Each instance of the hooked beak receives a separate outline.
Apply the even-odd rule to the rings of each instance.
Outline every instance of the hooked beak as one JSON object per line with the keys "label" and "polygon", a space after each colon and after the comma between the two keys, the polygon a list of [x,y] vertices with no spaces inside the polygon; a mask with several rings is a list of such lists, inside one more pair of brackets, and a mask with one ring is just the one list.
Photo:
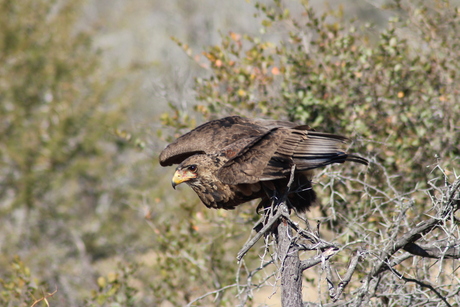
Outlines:
{"label": "hooked beak", "polygon": [[177,185],[187,181],[196,177],[195,175],[190,173],[190,172],[178,169],[179,170],[176,170],[173,176],[171,183],[173,188],[175,189]]}

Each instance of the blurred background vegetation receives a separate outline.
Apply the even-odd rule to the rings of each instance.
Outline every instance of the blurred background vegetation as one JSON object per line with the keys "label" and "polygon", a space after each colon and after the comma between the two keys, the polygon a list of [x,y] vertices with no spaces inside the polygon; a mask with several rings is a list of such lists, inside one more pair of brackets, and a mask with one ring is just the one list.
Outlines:
{"label": "blurred background vegetation", "polygon": [[[206,209],[190,189],[171,190],[170,183],[171,169],[158,169],[157,155],[168,141],[205,120],[233,114],[303,121],[320,131],[347,135],[353,139],[352,150],[370,158],[374,164],[364,175],[351,165],[342,169],[340,181],[334,175],[337,168],[329,168],[317,178],[321,205],[307,216],[335,229],[339,242],[345,244],[361,236],[363,227],[377,233],[384,228],[394,205],[411,204],[409,216],[419,216],[430,209],[430,186],[452,181],[459,171],[460,107],[458,87],[460,74],[460,10],[448,1],[387,1],[332,1],[329,6],[320,1],[261,1],[130,1],[0,0],[0,252],[0,306],[119,306],[181,306],[211,291],[226,288],[199,301],[195,305],[235,306],[241,299],[234,276],[259,264],[259,249],[254,249],[239,266],[234,257],[249,235],[256,216],[254,206],[246,205],[231,212]],[[267,286],[268,291],[245,298],[246,305],[265,306],[274,287]],[[345,177],[358,177],[398,201],[390,200]],[[268,276],[269,272],[254,277],[254,285]],[[308,276],[309,287],[316,288],[315,277]],[[386,240],[382,232],[374,241]],[[361,226],[349,226],[358,219]]]}

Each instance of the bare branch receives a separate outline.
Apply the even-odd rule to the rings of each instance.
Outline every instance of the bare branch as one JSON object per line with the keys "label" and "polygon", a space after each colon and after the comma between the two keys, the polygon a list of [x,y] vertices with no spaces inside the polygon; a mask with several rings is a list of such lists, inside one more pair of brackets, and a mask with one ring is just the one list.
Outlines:
{"label": "bare branch", "polygon": [[388,269],[388,259],[395,253],[409,244],[411,244],[438,227],[443,224],[448,217],[458,209],[460,201],[459,191],[460,185],[460,178],[449,187],[445,194],[449,195],[446,201],[442,203],[442,207],[437,217],[434,217],[426,221],[422,222],[407,232],[381,253],[380,257],[381,263],[372,270],[371,276],[375,276]]}
{"label": "bare branch", "polygon": [[[239,262],[244,256],[258,241],[262,236],[271,230],[273,226],[283,214],[281,210],[278,210],[275,214],[275,215],[269,217],[262,229],[258,232],[250,239],[248,241],[241,249],[238,253],[236,258]],[[264,219],[265,221],[265,216]]]}
{"label": "bare branch", "polygon": [[[322,239],[318,232],[309,230],[307,221],[306,229],[290,218],[285,197],[277,198],[260,221],[263,225],[262,230],[247,242],[238,255],[240,261],[249,249],[263,236],[271,233],[275,234],[277,245],[274,260],[279,259],[279,271],[276,273],[281,280],[283,306],[300,306],[301,298],[302,272],[319,264],[323,264],[329,289],[329,296],[332,302],[328,304],[304,302],[302,306],[369,306],[374,298],[391,301],[393,305],[408,304],[412,306],[422,306],[429,301],[417,294],[432,292],[431,299],[440,300],[447,306],[455,305],[452,300],[458,292],[455,288],[455,282],[438,287],[432,286],[427,278],[427,267],[410,269],[402,266],[404,271],[400,273],[393,269],[408,259],[419,257],[438,259],[441,266],[443,259],[460,259],[460,243],[453,231],[459,229],[453,213],[460,208],[460,178],[453,183],[442,188],[434,185],[428,192],[436,190],[436,194],[430,195],[435,213],[415,225],[411,221],[411,209],[415,207],[409,194],[401,195],[395,190],[391,198],[379,200],[379,210],[374,212],[384,215],[385,205],[396,204],[394,217],[382,220],[382,226],[387,227],[374,232],[375,238],[368,233],[363,237],[346,245],[357,245],[343,276],[336,275],[344,263],[331,263],[329,259],[344,249],[342,246]],[[370,266],[357,291],[352,293],[353,299],[340,301],[358,268],[360,263]],[[388,292],[390,284],[404,288],[407,282],[415,283],[421,287],[414,288],[416,302],[397,293]],[[438,228],[448,237],[435,234],[436,241],[429,244],[416,244],[422,238],[430,240],[429,234]],[[318,254],[305,260],[300,261],[298,253],[302,251],[317,251]],[[272,262],[270,262],[251,272],[246,285],[250,287],[252,275]],[[369,261],[361,262],[365,253],[374,258]],[[395,255],[399,251],[406,251],[399,255]],[[378,241],[369,241],[370,237]],[[452,278],[457,279],[456,272]],[[400,293],[408,293],[406,289]],[[382,274],[386,272],[396,274]],[[365,243],[366,250],[362,249]],[[382,229],[388,229],[387,233]],[[380,237],[383,241],[379,242]]]}
{"label": "bare branch", "polygon": [[434,246],[434,244],[429,245],[425,246],[421,246],[414,243],[408,243],[402,248],[406,251],[414,255],[429,258],[442,259],[440,258],[453,259],[460,259],[460,243],[457,243],[451,246]]}
{"label": "bare branch", "polygon": [[40,298],[34,301],[32,305],[30,306],[32,307],[36,306],[39,302],[44,301],[48,307],[49,305],[48,300],[46,300],[50,297],[54,296],[57,292],[58,290],[56,285],[56,290],[51,293],[47,293],[45,294]]}
{"label": "bare branch", "polygon": [[360,260],[363,256],[363,252],[359,250],[357,253],[351,260],[347,271],[341,282],[338,284],[335,296],[333,297],[332,298],[334,302],[338,300],[342,294],[344,292],[343,291],[350,281],[352,276],[355,271],[358,264]]}
{"label": "bare branch", "polygon": [[[292,231],[285,219],[278,224],[277,235],[277,250],[278,258],[280,261],[281,267],[282,307],[300,307],[303,305],[302,300],[302,272],[298,248],[293,244]],[[287,207],[283,201],[277,210],[284,211],[288,211]]]}
{"label": "bare branch", "polygon": [[331,247],[326,250],[320,254],[309,259],[301,261],[301,266],[302,271],[310,268],[320,263],[328,260],[333,256],[339,252],[339,249],[335,247]]}
{"label": "bare branch", "polygon": [[209,292],[197,298],[190,302],[185,306],[190,307],[195,306],[197,305],[192,305],[196,302],[210,295],[217,294],[230,288],[236,287],[239,285],[235,284],[233,284],[221,288],[214,291]]}
{"label": "bare branch", "polygon": [[411,278],[404,277],[403,275],[395,270],[392,270],[398,277],[406,281],[407,282],[412,282],[417,284],[421,286],[422,287],[427,288],[434,292],[448,307],[452,307],[442,294],[437,291],[433,286],[427,283],[422,282],[419,280]]}

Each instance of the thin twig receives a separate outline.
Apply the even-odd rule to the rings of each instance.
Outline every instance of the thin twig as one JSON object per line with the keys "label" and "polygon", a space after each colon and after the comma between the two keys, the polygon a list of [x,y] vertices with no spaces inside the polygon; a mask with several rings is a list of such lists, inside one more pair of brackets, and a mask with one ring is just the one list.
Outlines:
{"label": "thin twig", "polygon": [[460,247],[459,243],[455,244],[451,246],[434,246],[434,244],[427,246],[421,246],[414,243],[408,243],[402,248],[406,251],[414,255],[429,258],[439,259],[443,258],[448,259],[460,259]]}
{"label": "thin twig", "polygon": [[236,284],[229,285],[221,288],[214,291],[209,292],[197,298],[190,302],[185,306],[189,307],[194,306],[196,305],[191,305],[194,303],[210,295],[214,294],[219,293],[227,289],[238,286],[238,284],[234,283]]}
{"label": "thin twig", "polygon": [[328,259],[323,261],[323,269],[326,273],[326,280],[330,297],[333,298],[336,296],[336,290],[334,286],[333,280],[332,271],[330,263],[328,260]]}
{"label": "thin twig", "polygon": [[42,301],[46,301],[44,302],[46,303],[48,307],[49,305],[47,299],[50,297],[54,296],[54,294],[56,294],[58,290],[56,286],[55,292],[54,290],[52,293],[48,293],[39,299],[35,300],[33,304],[32,303],[31,307],[37,306],[35,305]]}
{"label": "thin twig", "polygon": [[339,252],[339,249],[335,247],[331,247],[324,251],[320,254],[313,257],[309,259],[301,261],[301,269],[304,270],[308,269],[320,263],[328,260],[333,256]]}
{"label": "thin twig", "polygon": [[421,286],[422,287],[427,288],[434,292],[448,307],[452,307],[442,294],[437,291],[432,285],[422,282],[416,279],[406,277],[402,274],[393,269],[391,271],[397,275],[398,277],[407,282],[413,282]]}
{"label": "thin twig", "polygon": [[383,251],[380,257],[382,261],[371,271],[371,276],[375,276],[388,269],[388,259],[399,250],[402,249],[409,244],[415,242],[444,223],[449,216],[458,209],[458,196],[456,196],[460,187],[460,178],[450,188],[448,200],[444,202],[443,207],[439,215],[421,223],[419,225],[412,228],[398,239],[390,246]]}
{"label": "thin twig", "polygon": [[264,226],[260,231],[255,234],[255,236],[248,240],[238,253],[236,257],[239,262],[249,250],[250,249],[256,244],[261,237],[271,229],[275,222],[279,221],[278,220],[282,215],[282,214],[281,210],[278,210],[274,216],[270,217]]}
{"label": "thin twig", "polygon": [[343,291],[350,281],[352,276],[356,269],[359,262],[363,256],[363,255],[362,251],[357,251],[357,253],[351,260],[347,271],[341,282],[338,284],[336,293],[334,297],[332,298],[334,302],[338,300],[342,294],[344,292]]}

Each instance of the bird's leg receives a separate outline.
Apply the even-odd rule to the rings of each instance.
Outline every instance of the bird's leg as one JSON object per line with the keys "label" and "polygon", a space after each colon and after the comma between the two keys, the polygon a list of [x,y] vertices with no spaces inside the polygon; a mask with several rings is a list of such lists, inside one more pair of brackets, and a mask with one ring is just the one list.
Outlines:
{"label": "bird's leg", "polygon": [[295,208],[290,201],[288,195],[291,193],[296,193],[296,191],[291,191],[291,187],[294,181],[295,177],[295,174],[296,164],[292,165],[288,183],[287,183],[286,187],[285,192],[284,192],[280,202],[278,204],[284,201],[286,204],[290,213],[290,209]]}
{"label": "bird's leg", "polygon": [[267,199],[260,202],[256,209],[256,213],[259,214],[261,207],[263,210],[264,217],[257,222],[253,228],[257,233],[274,218],[278,211],[278,205],[284,201],[287,203],[288,208],[293,208],[290,204],[289,198],[286,196],[288,195],[293,182],[294,181],[295,165],[292,165],[289,180],[284,193],[279,191],[280,188],[275,187],[271,188],[265,184],[261,184],[264,191],[267,196]]}
{"label": "bird's leg", "polygon": [[290,191],[290,193],[294,193],[300,195],[298,196],[303,197],[299,194],[302,192],[309,191],[307,190],[311,190],[313,189],[312,186],[307,183],[306,183],[302,185],[299,185],[294,191]]}
{"label": "bird's leg", "polygon": [[278,199],[276,188],[270,189],[269,187],[262,183],[261,185],[264,191],[267,196],[267,200],[270,200],[270,207],[267,203],[267,201],[264,201],[264,200],[260,202],[256,210],[258,210],[255,212],[259,213],[259,211],[262,206],[264,207],[263,210],[265,213],[267,210],[272,210],[273,204],[273,203],[277,203],[279,198]]}
{"label": "bird's leg", "polygon": [[261,186],[266,194],[266,198],[262,199],[262,200],[259,204],[256,209],[256,213],[259,214],[261,210],[263,213],[263,217],[257,222],[253,228],[256,232],[260,232],[267,224],[273,224],[272,220],[277,213],[277,206],[280,202],[280,199],[277,187],[272,184],[266,184],[262,183]]}

